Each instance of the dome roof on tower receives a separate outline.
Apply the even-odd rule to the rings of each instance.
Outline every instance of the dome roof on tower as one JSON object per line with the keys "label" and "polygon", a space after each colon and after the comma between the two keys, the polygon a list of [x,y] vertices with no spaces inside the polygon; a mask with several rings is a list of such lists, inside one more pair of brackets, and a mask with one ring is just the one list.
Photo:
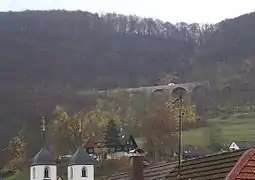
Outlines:
{"label": "dome roof on tower", "polygon": [[89,155],[84,148],[81,147],[77,149],[77,150],[70,159],[69,164],[69,166],[76,165],[94,165],[94,163],[90,156]]}
{"label": "dome roof on tower", "polygon": [[45,148],[43,148],[34,156],[31,166],[40,165],[56,165],[56,163],[54,159],[52,154]]}

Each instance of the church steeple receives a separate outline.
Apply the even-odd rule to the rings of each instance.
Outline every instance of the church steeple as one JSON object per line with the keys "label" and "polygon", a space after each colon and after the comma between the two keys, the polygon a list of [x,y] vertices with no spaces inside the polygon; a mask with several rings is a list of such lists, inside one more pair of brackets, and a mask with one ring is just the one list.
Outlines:
{"label": "church steeple", "polygon": [[79,147],[82,147],[82,120],[80,120],[79,123]]}
{"label": "church steeple", "polygon": [[42,119],[42,147],[40,151],[34,156],[30,169],[30,180],[39,180],[44,179],[57,180],[57,168],[56,163],[52,154],[47,150],[46,145],[46,119],[44,116]]}
{"label": "church steeple", "polygon": [[86,150],[82,145],[82,120],[80,120],[79,123],[79,128],[78,132],[79,134],[78,136],[79,146],[77,150],[72,156],[69,161],[68,168],[68,180],[81,180],[85,179],[90,180],[94,180],[94,162],[86,151]]}
{"label": "church steeple", "polygon": [[42,118],[42,147],[45,148],[46,144],[46,119],[44,115]]}

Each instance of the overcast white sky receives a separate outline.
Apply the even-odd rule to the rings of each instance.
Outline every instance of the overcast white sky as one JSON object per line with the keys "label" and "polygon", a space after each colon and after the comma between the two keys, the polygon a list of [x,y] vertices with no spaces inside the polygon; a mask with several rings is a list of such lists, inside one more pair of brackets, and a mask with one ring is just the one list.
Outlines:
{"label": "overcast white sky", "polygon": [[218,22],[227,18],[231,18],[239,16],[239,15],[255,11],[255,0],[0,0],[0,11],[17,11],[30,9],[31,10],[47,10],[51,9],[82,10],[86,10],[92,12],[113,12],[125,14],[135,14],[144,17],[151,17],[156,18],[174,23],[182,21],[190,23],[194,22],[203,23],[213,23]]}

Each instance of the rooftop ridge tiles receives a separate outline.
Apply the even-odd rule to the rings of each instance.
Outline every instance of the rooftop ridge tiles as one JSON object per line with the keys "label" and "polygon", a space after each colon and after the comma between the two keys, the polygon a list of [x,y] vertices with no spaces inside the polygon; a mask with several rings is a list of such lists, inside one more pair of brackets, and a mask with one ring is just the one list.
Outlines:
{"label": "rooftop ridge tiles", "polygon": [[242,170],[248,162],[250,159],[255,153],[255,149],[251,148],[253,149],[250,149],[245,152],[244,153],[239,159],[235,165],[229,173],[226,178],[226,180],[230,180],[234,179],[240,174]]}
{"label": "rooftop ridge tiles", "polygon": [[234,154],[240,152],[240,153],[243,152],[247,151],[247,149],[240,149],[238,150],[230,151],[218,152],[211,154],[206,155],[204,156],[192,158],[184,160],[182,161],[188,162],[194,160],[204,159],[210,157],[221,155],[228,154]]}

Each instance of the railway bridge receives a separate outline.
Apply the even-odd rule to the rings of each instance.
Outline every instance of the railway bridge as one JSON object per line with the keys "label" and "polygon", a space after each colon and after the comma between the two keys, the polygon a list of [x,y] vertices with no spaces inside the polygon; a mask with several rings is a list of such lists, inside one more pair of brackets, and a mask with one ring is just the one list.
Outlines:
{"label": "railway bridge", "polygon": [[[145,87],[133,88],[121,89],[124,91],[130,93],[144,93],[147,99],[150,99],[153,94],[153,93],[160,92],[168,93],[169,100],[171,100],[178,95],[181,95],[185,97],[183,98],[190,99],[193,93],[198,89],[202,87],[206,91],[208,90],[210,85],[208,81],[204,81],[206,82],[193,82],[181,84],[176,84],[172,83],[165,85],[149,86]],[[119,91],[119,89],[117,90],[112,90],[92,91],[83,93],[83,95],[107,95],[107,93],[112,92]]]}

